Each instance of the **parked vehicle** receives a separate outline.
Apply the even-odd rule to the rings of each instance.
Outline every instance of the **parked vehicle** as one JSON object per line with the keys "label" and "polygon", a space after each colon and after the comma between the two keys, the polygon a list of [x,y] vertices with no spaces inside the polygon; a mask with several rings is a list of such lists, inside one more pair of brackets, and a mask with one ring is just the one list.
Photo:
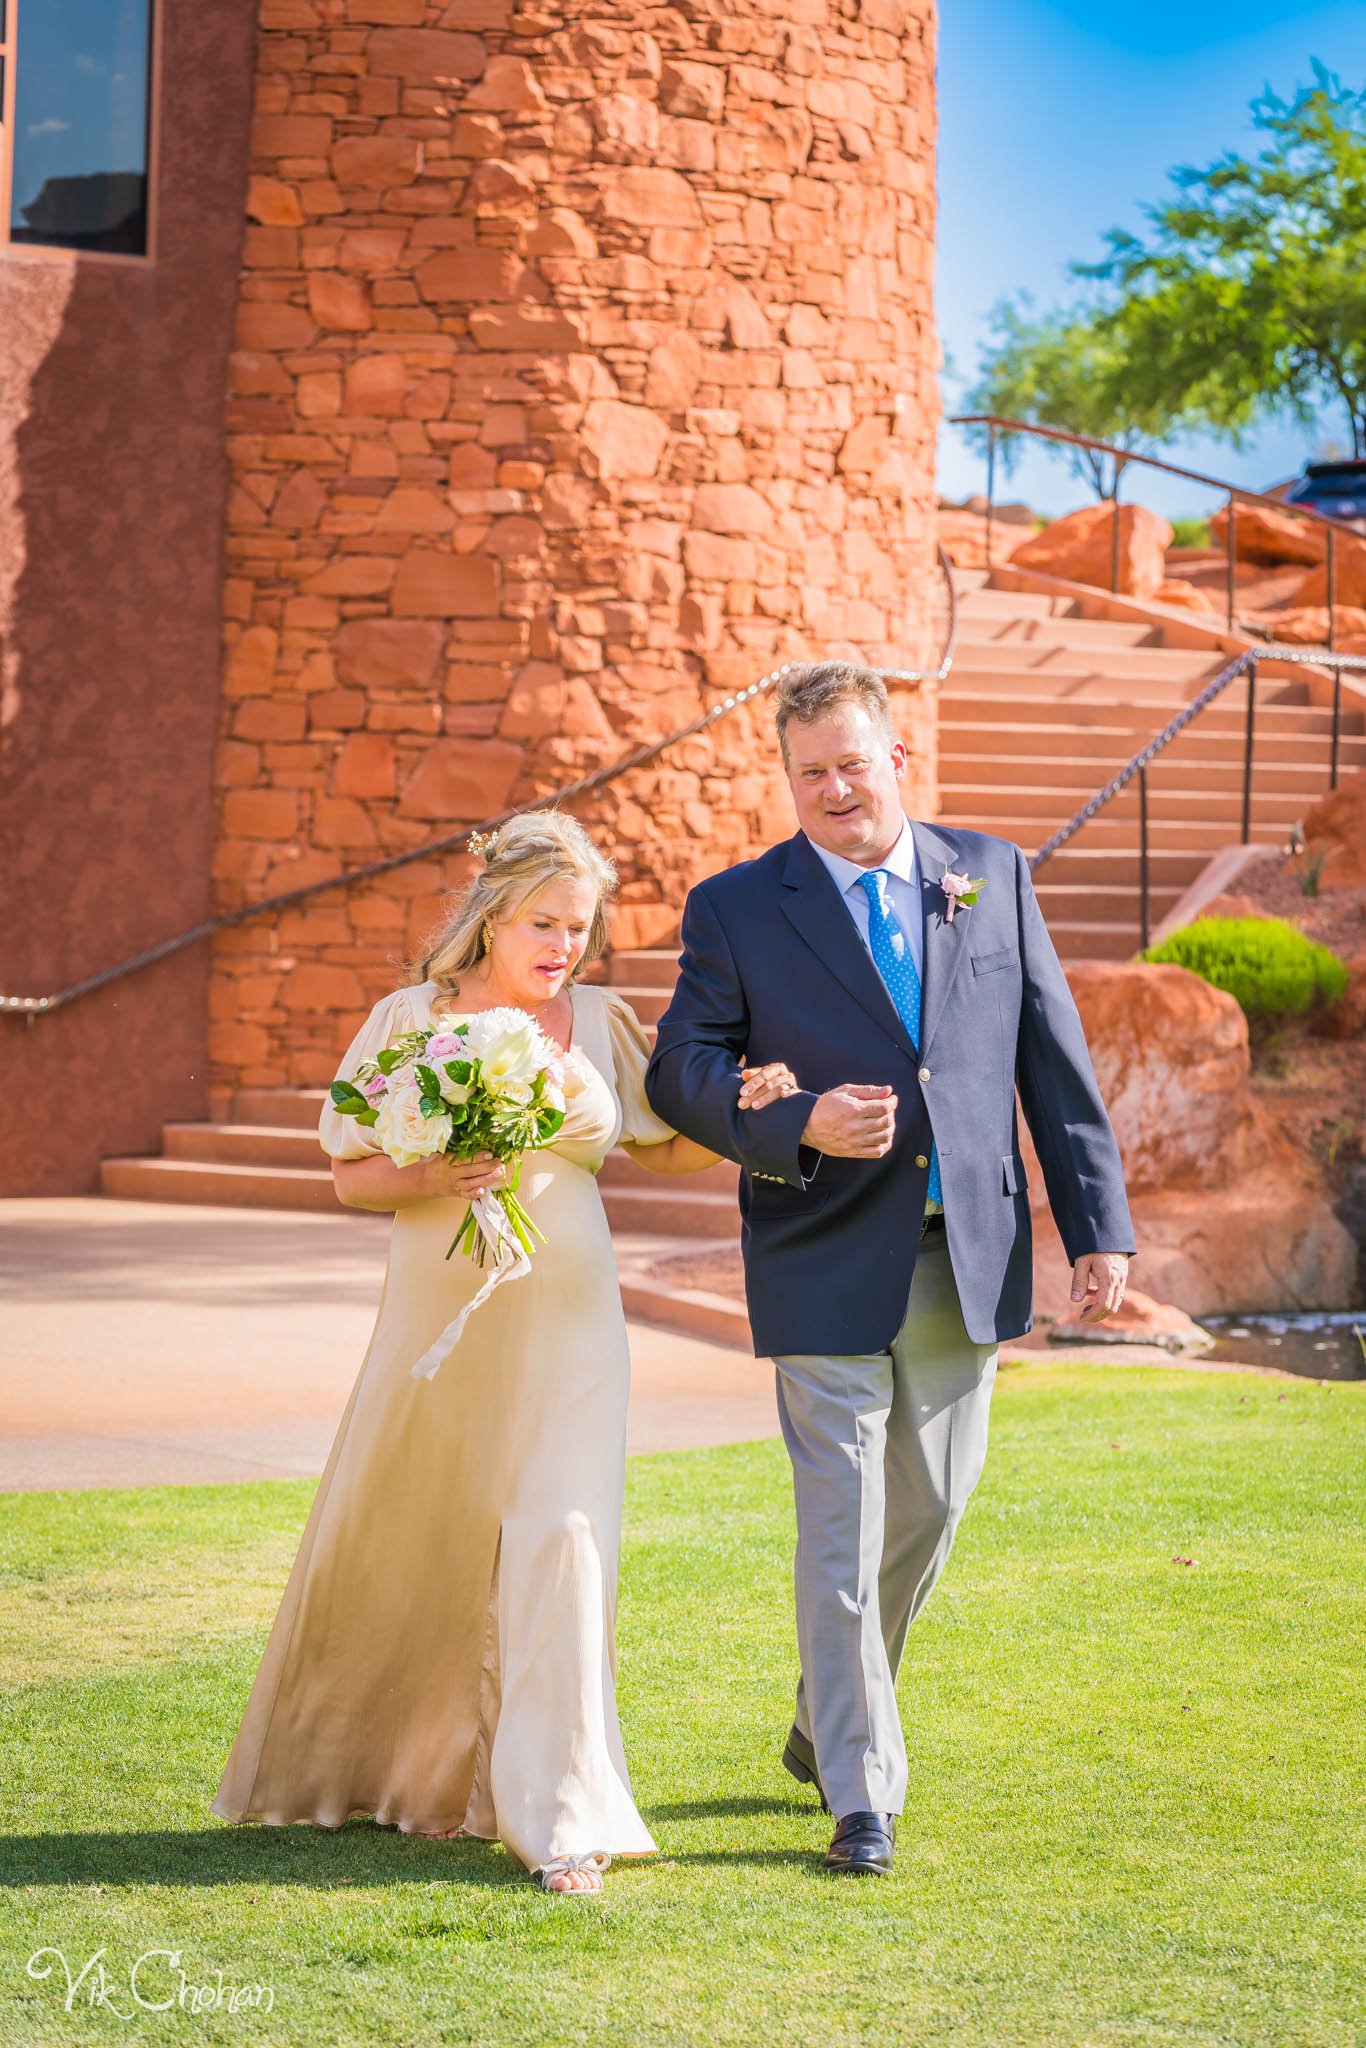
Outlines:
{"label": "parked vehicle", "polygon": [[1366,533],[1366,461],[1357,458],[1307,462],[1301,473],[1284,493],[1285,502],[1303,504],[1322,514],[1351,524]]}

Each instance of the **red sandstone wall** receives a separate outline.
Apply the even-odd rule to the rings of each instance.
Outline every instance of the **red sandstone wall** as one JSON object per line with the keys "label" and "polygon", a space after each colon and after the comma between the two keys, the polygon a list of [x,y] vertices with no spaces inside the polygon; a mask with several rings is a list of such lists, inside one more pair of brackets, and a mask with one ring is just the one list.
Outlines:
{"label": "red sandstone wall", "polygon": [[[221,412],[240,257],[255,24],[238,0],[164,0],[158,244],[149,264],[0,248],[0,993],[41,995],[109,966],[208,913],[213,822],[211,792],[221,665],[222,533],[227,487]],[[203,946],[30,1025],[0,1014],[5,1112],[0,1121],[0,1193],[59,1193],[91,1188],[101,1155],[158,1149],[162,1117],[205,1112],[208,951]]]}
{"label": "red sandstone wall", "polygon": [[[936,348],[931,313],[934,104],[931,0],[702,0],[667,8],[617,0],[552,8],[479,0],[264,0],[248,229],[231,389],[228,633],[216,879],[224,906],[356,865],[548,791],[692,717],[785,659],[845,652],[903,667],[924,658],[931,573]],[[211,1043],[220,1084],[315,1083],[329,1076],[359,1010],[387,986],[463,868],[451,857],[230,933],[214,952]],[[764,711],[741,713],[580,809],[623,870],[618,942],[649,943],[671,932],[688,882],[792,829]],[[907,730],[921,759],[910,805],[933,808],[933,693],[906,693]]]}

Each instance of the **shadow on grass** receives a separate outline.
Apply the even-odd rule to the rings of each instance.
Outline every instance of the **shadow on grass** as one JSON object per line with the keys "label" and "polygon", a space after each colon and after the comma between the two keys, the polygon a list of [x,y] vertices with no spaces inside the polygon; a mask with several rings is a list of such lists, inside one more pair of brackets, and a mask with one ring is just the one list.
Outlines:
{"label": "shadow on grass", "polygon": [[795,1794],[790,1800],[779,1797],[753,1797],[721,1798],[663,1803],[649,1803],[642,1808],[651,1821],[670,1822],[702,1819],[762,1816],[799,1816],[806,1814],[819,1819],[825,1818],[813,1797],[809,1802]]}
{"label": "shadow on grass", "polygon": [[[220,1830],[0,1835],[0,1888],[72,1885],[201,1887],[292,1884],[320,1890],[440,1882],[492,1888],[526,1885],[528,1878],[521,1865],[497,1845],[475,1840],[432,1842],[358,1820],[335,1830],[239,1827]],[[812,1867],[818,1851],[750,1846],[660,1853],[662,1866]],[[792,1813],[777,1801],[742,1800],[683,1803],[655,1810],[671,1818]]]}
{"label": "shadow on grass", "polygon": [[332,1831],[301,1827],[225,1827],[220,1830],[0,1835],[0,1887],[75,1884],[206,1886],[264,1883],[329,1888],[432,1883],[443,1879],[494,1888],[527,1883],[526,1873],[506,1852],[479,1840],[429,1841],[359,1820]]}

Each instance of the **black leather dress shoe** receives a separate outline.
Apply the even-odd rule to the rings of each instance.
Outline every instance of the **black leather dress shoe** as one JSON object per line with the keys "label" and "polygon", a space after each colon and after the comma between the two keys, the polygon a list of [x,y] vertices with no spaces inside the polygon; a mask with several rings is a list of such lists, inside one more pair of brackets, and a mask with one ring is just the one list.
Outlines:
{"label": "black leather dress shoe", "polygon": [[842,1874],[861,1875],[883,1875],[891,1872],[894,1854],[895,1817],[887,1813],[861,1811],[845,1815],[838,1821],[831,1844],[824,1861],[826,1869]]}
{"label": "black leather dress shoe", "polygon": [[799,1782],[812,1785],[816,1790],[822,1811],[830,1812],[818,1775],[813,1747],[794,1725],[789,1734],[781,1759],[784,1768]]}

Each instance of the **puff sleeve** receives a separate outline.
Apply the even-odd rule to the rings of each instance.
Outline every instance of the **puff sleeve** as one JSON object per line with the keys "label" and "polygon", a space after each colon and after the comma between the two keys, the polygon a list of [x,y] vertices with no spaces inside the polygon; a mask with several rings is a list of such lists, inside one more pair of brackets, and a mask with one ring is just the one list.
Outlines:
{"label": "puff sleeve", "polygon": [[643,1028],[629,1004],[613,990],[602,989],[613,1063],[615,1088],[623,1111],[620,1142],[651,1145],[668,1141],[677,1134],[672,1127],[662,1121],[649,1106],[645,1090],[645,1076],[650,1057],[650,1045]]}
{"label": "puff sleeve", "polygon": [[[338,1065],[336,1078],[350,1080],[363,1060],[372,1059],[399,1034],[418,1028],[409,989],[398,990],[380,999],[373,1008]],[[324,1151],[335,1160],[351,1160],[380,1152],[381,1148],[373,1127],[358,1124],[355,1118],[341,1115],[328,1098],[319,1117],[319,1140]]]}

